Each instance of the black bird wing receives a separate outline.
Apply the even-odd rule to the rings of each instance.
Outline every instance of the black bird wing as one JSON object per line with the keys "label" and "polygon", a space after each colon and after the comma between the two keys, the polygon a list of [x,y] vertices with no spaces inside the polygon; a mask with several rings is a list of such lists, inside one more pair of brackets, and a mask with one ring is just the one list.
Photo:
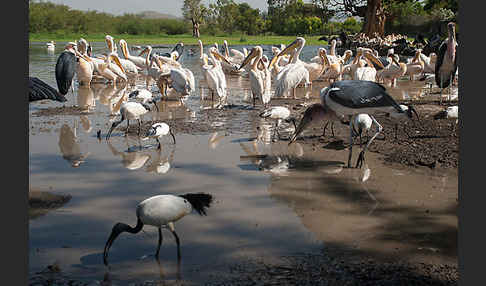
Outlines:
{"label": "black bird wing", "polygon": [[329,90],[329,97],[334,101],[349,108],[358,108],[381,107],[392,106],[399,112],[404,112],[393,98],[386,92],[386,88],[380,84],[371,81],[355,80],[344,80],[338,81],[330,85]]}
{"label": "black bird wing", "polygon": [[444,78],[440,78],[440,67],[442,66],[444,57],[445,57],[447,50],[447,38],[439,47],[437,53],[437,57],[435,65],[435,80],[437,85],[441,88],[445,88],[449,86],[451,77],[455,75],[457,68],[457,48],[456,46],[456,51],[453,70]]}
{"label": "black bird wing", "polygon": [[49,99],[64,102],[68,100],[55,89],[46,83],[39,79],[35,77],[29,77],[29,102],[46,99]]}
{"label": "black bird wing", "polygon": [[70,86],[71,88],[72,81],[74,77],[76,69],[76,56],[70,52],[64,50],[58,58],[56,63],[55,74],[58,87],[60,93],[64,95],[68,93]]}

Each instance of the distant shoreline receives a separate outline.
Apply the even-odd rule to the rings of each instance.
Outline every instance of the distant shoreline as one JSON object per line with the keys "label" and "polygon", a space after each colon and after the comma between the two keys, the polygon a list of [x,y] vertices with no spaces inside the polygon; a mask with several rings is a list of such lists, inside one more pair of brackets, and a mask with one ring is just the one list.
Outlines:
{"label": "distant shoreline", "polygon": [[[208,35],[203,35],[199,38],[203,43],[205,45],[211,45],[217,42],[221,44],[225,40],[227,40],[229,45],[267,45],[290,44],[297,36],[256,35],[255,36],[243,35],[214,36]],[[162,44],[174,45],[181,41],[186,45],[198,45],[198,38],[193,38],[191,34],[173,35],[121,35],[111,34],[117,43],[121,39],[125,39],[129,45]],[[90,42],[104,42],[105,34],[92,34],[94,35],[78,34],[61,35],[53,33],[51,34],[45,33],[29,33],[29,42],[48,42],[52,40],[59,43],[77,40],[83,38]],[[314,36],[303,36],[306,40],[306,45],[320,45],[318,46],[328,45],[328,41],[319,41],[320,35]]]}

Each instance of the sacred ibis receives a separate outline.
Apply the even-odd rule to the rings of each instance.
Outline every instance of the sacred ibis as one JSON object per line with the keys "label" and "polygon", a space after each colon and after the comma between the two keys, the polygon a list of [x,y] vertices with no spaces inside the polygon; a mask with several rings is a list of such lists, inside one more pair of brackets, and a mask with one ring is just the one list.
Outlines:
{"label": "sacred ibis", "polygon": [[134,228],[124,223],[119,222],[113,226],[112,231],[104,247],[103,258],[104,264],[108,266],[108,254],[111,246],[117,237],[124,232],[135,234],[141,231],[144,225],[154,226],[158,228],[159,237],[157,249],[155,255],[156,259],[158,260],[160,248],[162,241],[162,227],[167,227],[173,234],[177,244],[177,248],[178,260],[180,260],[180,241],[175,229],[174,223],[189,213],[193,210],[197,211],[201,216],[206,215],[206,208],[209,208],[213,200],[213,195],[202,193],[189,193],[182,195],[159,195],[151,197],[139,203],[136,209],[137,223]]}

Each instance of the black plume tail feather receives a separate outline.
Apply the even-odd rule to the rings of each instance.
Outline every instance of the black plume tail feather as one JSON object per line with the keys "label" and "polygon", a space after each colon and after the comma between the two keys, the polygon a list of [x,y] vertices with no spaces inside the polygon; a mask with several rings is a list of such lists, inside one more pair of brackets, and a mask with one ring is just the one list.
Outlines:
{"label": "black plume tail feather", "polygon": [[182,195],[179,196],[187,200],[198,213],[202,216],[202,215],[206,215],[206,208],[209,208],[213,200],[213,196],[211,194],[199,193],[190,193]]}

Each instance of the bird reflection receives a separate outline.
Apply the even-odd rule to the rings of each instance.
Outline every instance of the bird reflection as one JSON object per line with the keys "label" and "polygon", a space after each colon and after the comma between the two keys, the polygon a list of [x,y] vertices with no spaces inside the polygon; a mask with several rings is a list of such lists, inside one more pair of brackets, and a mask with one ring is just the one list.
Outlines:
{"label": "bird reflection", "polygon": [[84,131],[87,133],[90,133],[92,129],[91,122],[89,119],[90,118],[86,115],[81,115],[80,117],[80,121]]}
{"label": "bird reflection", "polygon": [[209,139],[208,144],[210,148],[214,150],[219,144],[222,138],[226,137],[225,136],[224,134],[218,136],[218,132],[214,132]]}
{"label": "bird reflection", "polygon": [[82,86],[80,85],[78,89],[77,104],[80,109],[81,107],[81,111],[88,112],[95,107],[94,93],[92,89],[90,87],[86,86]]}
{"label": "bird reflection", "polygon": [[164,174],[168,172],[169,171],[174,158],[175,148],[173,147],[169,155],[163,156],[161,155],[162,151],[161,149],[156,150],[157,156],[156,158],[152,160],[151,164],[147,166],[145,170],[148,172],[153,172],[159,174]]}
{"label": "bird reflection", "polygon": [[80,150],[80,147],[77,141],[76,132],[71,129],[67,124],[63,124],[60,131],[59,143],[59,147],[61,152],[64,159],[71,163],[72,167],[79,167],[85,160],[90,153],[82,154]]}
{"label": "bird reflection", "polygon": [[128,142],[129,136],[125,137],[127,147],[127,151],[123,152],[119,151],[112,145],[110,140],[105,140],[110,150],[114,156],[120,156],[122,159],[122,163],[124,167],[130,170],[136,170],[142,168],[150,158],[150,155],[144,153],[141,144],[140,139],[141,138],[137,137],[139,145],[135,146],[129,147]]}

